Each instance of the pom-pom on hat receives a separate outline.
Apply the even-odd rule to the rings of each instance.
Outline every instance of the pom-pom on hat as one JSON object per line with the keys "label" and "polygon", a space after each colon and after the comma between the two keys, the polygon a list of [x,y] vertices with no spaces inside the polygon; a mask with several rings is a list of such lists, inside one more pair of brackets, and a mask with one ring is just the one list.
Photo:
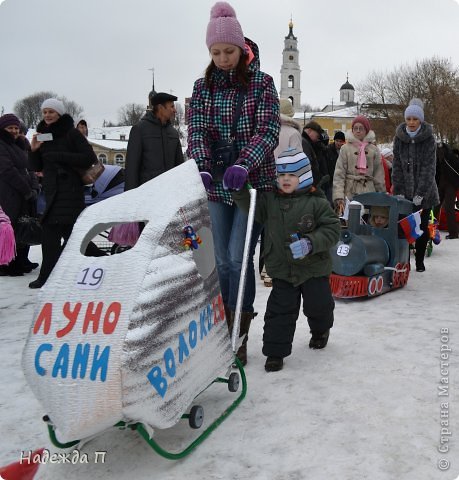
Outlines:
{"label": "pom-pom on hat", "polygon": [[5,114],[0,117],[0,129],[2,130],[10,126],[15,126],[19,128],[20,126],[20,122],[19,118],[15,115],[11,113],[7,113],[9,114]]}
{"label": "pom-pom on hat", "polygon": [[212,8],[210,14],[210,20],[207,28],[206,41],[207,46],[209,49],[216,43],[226,43],[238,46],[245,52],[245,41],[242,29],[236,17],[236,13],[232,6],[225,2],[217,2]]}
{"label": "pom-pom on hat", "polygon": [[55,98],[48,98],[42,103],[41,108],[42,111],[46,108],[54,110],[61,116],[65,113],[65,107],[62,101],[59,100]]}
{"label": "pom-pom on hat", "polygon": [[367,117],[366,117],[362,115],[359,115],[355,117],[352,122],[352,129],[356,123],[359,123],[363,125],[365,129],[367,134],[371,130],[370,123]]}
{"label": "pom-pom on hat", "polygon": [[413,98],[410,102],[408,107],[406,109],[404,115],[405,120],[409,117],[414,117],[418,119],[423,123],[424,119],[423,103],[420,99],[416,98]]}
{"label": "pom-pom on hat", "polygon": [[281,153],[276,160],[276,168],[277,174],[284,174],[288,173],[297,176],[299,179],[299,184],[297,189],[308,188],[312,187],[313,181],[310,160],[303,151],[295,148],[289,148]]}
{"label": "pom-pom on hat", "polygon": [[290,100],[288,99],[280,99],[280,113],[287,116],[292,117],[294,116],[294,111],[293,106]]}

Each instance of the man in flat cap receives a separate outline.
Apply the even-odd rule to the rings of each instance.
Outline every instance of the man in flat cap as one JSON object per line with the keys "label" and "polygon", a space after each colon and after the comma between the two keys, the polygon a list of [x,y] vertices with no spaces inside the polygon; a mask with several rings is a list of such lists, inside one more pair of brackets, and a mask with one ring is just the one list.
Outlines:
{"label": "man in flat cap", "polygon": [[303,150],[310,160],[315,186],[320,186],[325,191],[328,178],[322,180],[328,173],[326,168],[325,151],[325,146],[322,142],[324,131],[320,124],[315,121],[310,121],[303,127],[302,140],[302,144]]}
{"label": "man in flat cap", "polygon": [[135,188],[184,162],[181,144],[177,130],[171,124],[176,112],[174,103],[178,97],[162,92],[149,92],[149,104],[147,111],[138,124],[134,125],[130,132],[127,150],[125,174],[125,191]]}

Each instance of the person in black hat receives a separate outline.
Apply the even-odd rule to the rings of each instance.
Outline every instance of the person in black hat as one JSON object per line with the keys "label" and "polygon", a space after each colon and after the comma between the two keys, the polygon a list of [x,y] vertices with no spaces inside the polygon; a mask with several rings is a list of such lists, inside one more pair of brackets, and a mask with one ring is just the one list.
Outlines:
{"label": "person in black hat", "polygon": [[125,191],[135,188],[182,163],[184,159],[178,132],[171,124],[176,112],[175,106],[176,96],[163,92],[158,92],[151,91],[148,97],[149,103],[146,114],[142,118],[139,123],[133,126],[130,132],[127,151],[125,170]]}
{"label": "person in black hat", "polygon": [[[333,142],[329,144],[326,148],[326,159],[328,174],[330,178],[329,185],[333,185],[333,178],[337,160],[339,155],[340,148],[345,144],[345,134],[341,131],[336,131],[335,136],[334,134]],[[333,207],[332,194],[331,187],[327,193],[327,197]]]}
{"label": "person in black hat", "polygon": [[325,147],[322,141],[325,132],[318,122],[314,121],[310,121],[303,127],[302,140],[302,144],[303,150],[310,160],[311,164],[314,181],[314,186],[320,186],[325,192],[328,185],[327,178],[323,178],[328,174],[326,164],[325,151]]}

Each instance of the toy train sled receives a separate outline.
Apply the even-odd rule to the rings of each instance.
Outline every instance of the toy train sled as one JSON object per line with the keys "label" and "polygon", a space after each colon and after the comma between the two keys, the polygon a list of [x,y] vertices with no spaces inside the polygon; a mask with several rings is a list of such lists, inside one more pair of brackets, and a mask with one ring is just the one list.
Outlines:
{"label": "toy train sled", "polygon": [[405,286],[408,280],[410,268],[409,257],[409,245],[405,237],[400,238],[398,227],[398,220],[412,213],[412,202],[389,195],[385,193],[373,192],[355,196],[354,200],[363,205],[364,209],[368,209],[368,218],[370,218],[372,208],[383,207],[388,211],[388,224],[383,228],[361,223],[361,204],[349,205],[349,216],[347,228],[342,229],[339,242],[331,250],[333,265],[333,272],[330,277],[330,281],[333,297],[340,298],[373,297],[387,292],[395,288],[400,288]]}
{"label": "toy train sled", "polygon": [[[135,428],[159,454],[171,459],[179,458],[187,454],[233,411],[246,394],[246,383],[242,366],[233,372],[234,352],[227,329],[216,269],[207,199],[195,162],[189,161],[137,188],[97,203],[83,211],[75,225],[70,239],[50,277],[39,293],[32,324],[23,354],[23,368],[28,383],[45,409],[51,439],[55,445],[66,449],[113,426]],[[213,383],[225,383],[232,393],[237,390],[242,378],[242,392],[199,437],[181,452],[167,452],[152,439],[154,429],[168,429],[185,417],[193,429],[203,424],[203,408],[198,405],[191,406],[197,396]],[[115,256],[91,257],[84,255],[87,245],[97,234],[116,224],[133,221],[146,224],[134,247]],[[191,225],[201,240],[198,248],[184,249],[184,229]]]}

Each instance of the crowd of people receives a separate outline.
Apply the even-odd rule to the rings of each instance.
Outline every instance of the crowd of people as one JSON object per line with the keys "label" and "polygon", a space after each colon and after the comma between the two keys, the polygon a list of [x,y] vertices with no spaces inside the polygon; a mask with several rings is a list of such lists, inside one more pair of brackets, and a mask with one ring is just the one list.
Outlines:
{"label": "crowd of people", "polygon": [[[265,284],[272,286],[264,319],[263,352],[266,357],[265,370],[271,372],[283,369],[283,359],[290,354],[301,303],[311,331],[309,348],[320,349],[326,347],[333,324],[334,303],[329,284],[331,269],[330,249],[338,240],[342,215],[347,201],[364,192],[386,192],[412,200],[414,212],[422,208],[422,235],[416,242],[415,264],[418,272],[425,271],[424,258],[429,235],[427,225],[431,210],[445,202],[450,240],[459,238],[455,210],[456,191],[459,185],[459,158],[458,153],[441,143],[441,162],[437,160],[438,147],[431,126],[425,121],[422,104],[415,100],[404,111],[405,121],[397,127],[392,148],[379,149],[369,119],[363,115],[356,115],[348,132],[335,131],[332,143],[318,121],[310,121],[302,127],[293,119],[294,109],[289,99],[279,99],[272,77],[261,70],[257,43],[245,37],[232,5],[218,1],[212,8],[206,34],[206,45],[211,58],[204,75],[195,82],[188,112],[188,158],[196,162],[207,195],[213,235],[217,270],[229,332],[233,328],[248,217],[248,183],[257,190],[258,199],[250,246],[246,283],[240,322],[240,336],[245,338],[236,355],[243,364],[247,364],[247,341],[251,323],[255,316],[256,275],[253,257],[261,233],[260,267],[265,269]],[[30,144],[20,135],[21,122],[14,114],[0,116],[0,206],[9,218],[14,230],[21,215],[36,215],[36,200],[41,188],[46,204],[40,218],[43,231],[42,261],[38,278],[29,284],[29,288],[40,288],[45,284],[69,237],[77,217],[85,207],[84,187],[80,173],[98,161],[87,139],[87,123],[83,120],[76,126],[60,100],[51,98],[44,101],[41,107],[43,117]],[[125,190],[134,188],[184,162],[178,133],[172,125],[177,97],[170,94],[151,92],[145,116],[132,128],[128,144],[125,174]],[[17,243],[15,259],[0,268],[1,276],[24,275],[39,266],[28,260],[28,246]],[[372,213],[370,223],[378,228],[387,225],[388,212],[381,209]]]}

